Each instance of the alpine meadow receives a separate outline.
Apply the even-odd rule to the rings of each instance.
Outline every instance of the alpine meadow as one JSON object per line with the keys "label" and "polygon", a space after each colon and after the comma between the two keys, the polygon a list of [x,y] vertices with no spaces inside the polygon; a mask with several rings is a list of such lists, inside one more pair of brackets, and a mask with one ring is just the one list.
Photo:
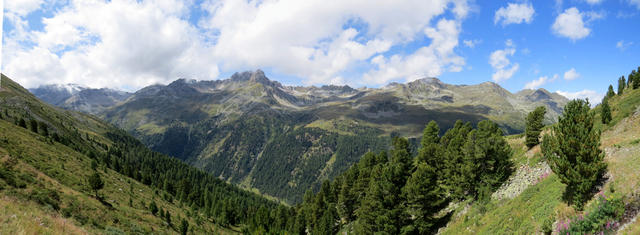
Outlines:
{"label": "alpine meadow", "polygon": [[428,1],[292,0],[73,0],[67,1],[1,0],[0,85],[0,234],[271,234],[276,235],[421,234],[640,234],[640,31],[640,4],[637,0],[507,1],[447,0]]}

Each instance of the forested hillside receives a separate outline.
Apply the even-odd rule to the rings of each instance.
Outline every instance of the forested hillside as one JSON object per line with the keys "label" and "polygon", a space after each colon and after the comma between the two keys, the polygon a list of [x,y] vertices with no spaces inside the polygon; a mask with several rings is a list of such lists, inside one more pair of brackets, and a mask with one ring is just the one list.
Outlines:
{"label": "forested hillside", "polygon": [[332,179],[357,162],[362,155],[369,151],[388,150],[392,137],[397,135],[418,139],[422,128],[431,120],[437,121],[443,132],[453,126],[457,119],[476,125],[482,120],[491,119],[509,134],[524,131],[524,115],[537,106],[545,106],[549,110],[544,123],[553,123],[566,101],[565,97],[543,90],[524,90],[514,95],[493,82],[474,85],[448,85],[435,78],[424,78],[405,84],[394,83],[378,89],[366,88],[356,89],[346,86],[300,87],[285,86],[267,78],[263,71],[235,73],[229,79],[210,81],[177,80],[168,85],[154,85],[139,90],[123,103],[115,106],[99,115],[106,120],[127,130],[152,149],[179,158],[220,178],[280,199],[290,204],[299,203],[306,189],[318,190],[323,180]]}
{"label": "forested hillside", "polygon": [[[150,150],[125,132],[85,114],[61,110],[42,103],[19,85],[2,75],[0,91],[0,192],[2,230],[11,233],[54,233],[58,234],[111,233],[185,233],[233,233],[243,231],[251,232],[269,226],[273,232],[287,226],[290,210],[286,207],[226,183],[179,160]],[[255,219],[255,214],[265,213],[268,218],[283,220],[283,226],[279,228]]]}

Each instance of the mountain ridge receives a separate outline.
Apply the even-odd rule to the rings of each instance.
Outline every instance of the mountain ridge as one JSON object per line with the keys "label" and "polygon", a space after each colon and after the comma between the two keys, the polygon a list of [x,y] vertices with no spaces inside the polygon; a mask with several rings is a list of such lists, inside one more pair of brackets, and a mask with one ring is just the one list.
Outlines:
{"label": "mountain ridge", "polygon": [[261,70],[250,72],[235,73],[229,79],[206,81],[179,79],[167,85],[154,85],[138,90],[125,100],[96,114],[101,118],[126,130],[154,150],[176,157],[230,182],[294,203],[298,201],[307,188],[317,189],[323,180],[331,179],[346,169],[367,151],[388,149],[389,137],[400,135],[417,139],[427,122],[434,120],[441,124],[442,133],[452,126],[457,119],[475,124],[484,119],[489,119],[499,124],[506,133],[520,133],[524,128],[525,114],[540,105],[548,107],[547,123],[553,123],[559,114],[557,107],[561,107],[568,101],[562,97],[545,96],[534,102],[524,96],[529,93],[513,94],[496,84],[489,82],[473,85],[449,85],[436,78],[425,78],[403,84],[397,83],[380,88],[353,88],[346,86],[285,86],[269,79]]}

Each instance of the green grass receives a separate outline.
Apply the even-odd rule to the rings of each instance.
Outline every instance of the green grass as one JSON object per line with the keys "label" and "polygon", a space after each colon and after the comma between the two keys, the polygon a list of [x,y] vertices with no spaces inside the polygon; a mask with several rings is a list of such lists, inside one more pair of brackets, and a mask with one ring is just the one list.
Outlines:
{"label": "green grass", "polygon": [[[58,143],[51,143],[46,139],[29,131],[2,120],[0,120],[0,146],[0,158],[3,166],[14,165],[11,171],[18,176],[18,180],[26,183],[26,188],[14,188],[5,184],[0,191],[1,204],[0,221],[9,221],[5,231],[44,234],[82,233],[84,229],[92,233],[102,233],[108,230],[129,233],[174,233],[179,218],[188,218],[191,225],[195,225],[204,217],[190,211],[176,201],[170,202],[165,200],[152,189],[136,181],[104,167],[97,168],[105,183],[105,187],[99,193],[112,207],[107,206],[96,199],[84,180],[93,172],[90,159],[86,156]],[[33,197],[34,193],[48,190],[59,193],[59,210],[55,210],[51,205],[36,203],[38,199]],[[168,226],[161,218],[152,215],[146,207],[150,201],[155,201],[160,208],[170,211],[175,226]],[[205,220],[194,231],[201,233],[209,233],[215,231],[222,233],[230,233],[234,231],[222,229]],[[27,218],[40,218],[47,221],[41,226],[31,226]],[[11,219],[17,211],[25,211],[19,218]],[[0,178],[0,183],[7,180]],[[128,205],[132,198],[132,206]]]}
{"label": "green grass", "polygon": [[554,214],[554,210],[561,204],[561,197],[565,186],[561,184],[556,175],[552,175],[539,183],[530,187],[517,197],[511,200],[493,201],[486,203],[477,202],[473,204],[467,213],[459,218],[452,221],[444,231],[443,234],[532,234],[537,231],[540,231],[543,223],[546,218]]}

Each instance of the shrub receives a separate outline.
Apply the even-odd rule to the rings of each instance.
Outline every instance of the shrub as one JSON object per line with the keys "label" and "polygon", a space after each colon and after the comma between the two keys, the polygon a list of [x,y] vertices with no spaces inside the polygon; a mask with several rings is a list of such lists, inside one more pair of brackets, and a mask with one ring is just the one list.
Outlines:
{"label": "shrub", "polygon": [[35,189],[30,193],[29,197],[32,201],[33,200],[42,205],[48,205],[52,207],[56,211],[60,209],[60,197],[57,191],[46,189]]}
{"label": "shrub", "polygon": [[567,221],[559,223],[557,230],[559,234],[595,234],[600,232],[605,233],[614,233],[619,226],[619,220],[622,216],[624,212],[624,203],[621,197],[606,196],[603,192],[597,196],[597,200],[591,211],[573,218]]}

